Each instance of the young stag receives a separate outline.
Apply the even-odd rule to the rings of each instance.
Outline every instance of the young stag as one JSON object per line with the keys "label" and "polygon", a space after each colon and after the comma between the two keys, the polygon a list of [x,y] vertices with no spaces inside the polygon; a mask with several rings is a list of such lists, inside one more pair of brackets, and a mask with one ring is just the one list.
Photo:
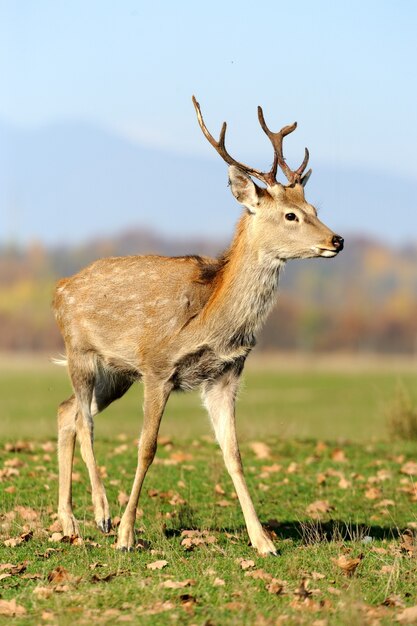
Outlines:
{"label": "young stag", "polygon": [[[238,162],[227,151],[225,145],[226,122],[217,142],[204,125],[199,103],[192,97],[199,124],[208,140],[228,165],[231,190],[237,201],[245,207],[229,249],[218,259],[195,256],[173,258],[160,256],[133,256],[98,260],[74,276],[58,282],[52,307],[66,344],[66,359],[74,394],[60,405],[58,413],[59,517],[66,535],[79,534],[78,526],[72,510],[71,476],[75,439],[79,438],[82,456],[88,468],[96,522],[103,533],[111,529],[109,506],[96,463],[93,447],[93,417],[126,392],[135,380],[144,382],[143,425],[139,441],[137,468],[129,500],[118,530],[118,548],[128,551],[134,547],[134,525],[139,496],[146,473],[155,456],[159,426],[170,392],[179,390],[200,389],[242,509],[251,543],[261,554],[276,553],[274,545],[261,526],[245,481],[235,428],[235,399],[245,360],[255,344],[255,338],[275,300],[280,270],[289,258],[335,257],[343,248],[343,239],[318,220],[316,209],[304,199],[304,187],[311,173],[304,173],[308,160],[308,150],[299,169],[291,170],[283,156],[282,139],[296,129],[296,123],[273,133],[267,126],[260,106],[258,112],[260,125],[272,143],[274,155],[271,171],[263,172]],[[286,186],[276,180],[278,165],[289,181]],[[266,187],[257,185],[251,178],[259,179]]]}

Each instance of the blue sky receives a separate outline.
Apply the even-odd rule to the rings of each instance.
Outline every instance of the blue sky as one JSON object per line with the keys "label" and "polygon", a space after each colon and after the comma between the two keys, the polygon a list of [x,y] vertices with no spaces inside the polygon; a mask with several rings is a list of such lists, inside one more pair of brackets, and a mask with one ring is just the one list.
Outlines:
{"label": "blue sky", "polygon": [[[260,1],[161,2],[89,0],[1,0],[0,5],[0,74],[1,80],[0,119],[4,123],[30,129],[62,121],[81,121],[92,123],[142,144],[188,155],[218,158],[198,131],[191,102],[193,92],[199,99],[209,127],[216,133],[225,118],[228,122],[228,146],[235,157],[257,167],[267,166],[271,159],[270,147],[257,123],[256,106],[262,104],[267,122],[274,130],[297,119],[299,130],[288,141],[287,156],[299,162],[306,144],[310,148],[312,164],[323,162],[385,172],[417,181],[416,151],[417,141],[417,64],[417,3],[411,0],[334,2],[325,0],[288,2]],[[411,228],[417,229],[416,215]]]}

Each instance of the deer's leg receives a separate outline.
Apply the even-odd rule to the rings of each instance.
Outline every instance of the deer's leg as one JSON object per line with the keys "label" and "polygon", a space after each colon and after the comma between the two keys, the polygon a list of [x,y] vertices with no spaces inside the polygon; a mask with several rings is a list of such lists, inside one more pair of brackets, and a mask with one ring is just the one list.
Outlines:
{"label": "deer's leg", "polygon": [[72,471],[74,451],[76,436],[76,425],[77,403],[74,395],[59,406],[58,413],[58,455],[59,477],[59,489],[58,516],[62,526],[64,535],[68,536],[75,535],[79,535],[79,530],[77,522],[73,514],[72,505]]}
{"label": "deer's leg", "polygon": [[244,477],[242,463],[236,434],[235,415],[235,401],[238,385],[238,376],[233,372],[228,372],[213,383],[206,384],[203,390],[203,399],[210,416],[218,442],[222,450],[226,467],[231,477],[242,509],[250,540],[253,546],[261,554],[276,554],[275,546],[262,527],[257,515]]}
{"label": "deer's leg", "polygon": [[75,423],[77,436],[79,440],[81,453],[88,470],[92,491],[92,498],[95,520],[99,528],[104,532],[109,532],[111,528],[111,523],[107,498],[96,461],[93,447],[94,439],[94,426],[93,415],[99,412],[94,392],[97,385],[97,377],[96,364],[93,358],[83,354],[72,357],[68,362],[70,374],[78,405],[78,410]]}
{"label": "deer's leg", "polygon": [[143,415],[143,425],[138,446],[138,462],[134,480],[129,500],[122,518],[119,528],[117,545],[118,549],[125,550],[131,550],[135,544],[134,527],[138,502],[143,482],[147,472],[154,458],[157,447],[157,438],[160,424],[164,409],[172,388],[165,383],[155,382],[150,383],[145,380]]}
{"label": "deer's leg", "polygon": [[94,430],[93,413],[89,409],[88,412],[85,408],[77,414],[76,424],[77,434],[79,440],[81,455],[87,467],[91,485],[92,493],[92,501],[94,509],[94,516],[97,526],[102,532],[107,533],[111,531],[111,521],[108,501],[103,483],[100,475],[95,456],[93,444],[94,444]]}

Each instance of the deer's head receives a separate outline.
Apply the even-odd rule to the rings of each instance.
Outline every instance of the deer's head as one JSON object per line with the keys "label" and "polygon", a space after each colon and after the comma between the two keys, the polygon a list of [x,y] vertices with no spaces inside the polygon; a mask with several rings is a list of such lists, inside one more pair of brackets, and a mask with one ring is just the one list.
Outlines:
{"label": "deer's head", "polygon": [[[251,228],[254,240],[258,242],[260,250],[269,257],[280,259],[323,257],[334,257],[343,249],[344,239],[337,235],[318,219],[315,207],[307,202],[304,195],[304,188],[311,174],[311,169],[304,173],[309,159],[309,154],[306,147],[304,160],[297,170],[291,170],[284,159],[282,147],[284,137],[295,130],[297,123],[286,126],[278,132],[271,132],[265,122],[261,107],[258,107],[258,116],[261,127],[271,141],[274,151],[274,159],[270,172],[262,172],[237,161],[230,156],[225,147],[226,121],[222,127],[219,140],[216,141],[206,128],[198,102],[193,95],[193,102],[201,129],[208,140],[229,166],[229,177],[232,192],[238,202],[245,206],[251,217]],[[278,165],[284,173],[288,181],[286,186],[276,180]],[[253,178],[262,181],[267,187],[262,187],[254,182]]]}

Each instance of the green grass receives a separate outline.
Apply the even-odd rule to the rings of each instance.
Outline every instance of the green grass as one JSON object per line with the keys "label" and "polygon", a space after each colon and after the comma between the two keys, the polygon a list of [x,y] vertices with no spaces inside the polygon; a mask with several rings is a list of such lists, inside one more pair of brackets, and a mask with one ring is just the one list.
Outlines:
{"label": "green grass", "polygon": [[[308,363],[289,367],[281,359],[263,366],[262,361],[249,359],[244,375],[238,402],[238,426],[241,439],[275,437],[365,441],[382,439],[387,436],[385,426],[387,406],[392,402],[400,382],[413,400],[417,400],[417,368],[370,369],[348,365],[347,372],[339,367],[323,371],[312,368]],[[56,431],[55,417],[58,404],[71,393],[66,369],[49,364],[46,358],[39,362],[9,366],[5,361],[0,362],[0,387],[1,409],[0,437],[32,437],[35,432],[38,437],[52,437]],[[186,439],[210,433],[210,427],[198,393],[171,394],[162,424],[161,433],[169,435],[173,432]],[[125,396],[96,418],[96,432],[98,437],[112,437],[121,432],[133,437],[138,435],[141,423],[142,385],[134,385]]]}
{"label": "green grass", "polygon": [[[385,408],[393,399],[399,378],[413,395],[416,376],[412,372],[362,371],[309,372],[301,368],[276,373],[272,368],[254,367],[248,371],[238,405],[243,456],[248,483],[262,522],[269,525],[279,551],[279,557],[259,558],[249,545],[242,515],[218,448],[208,436],[210,430],[197,396],[187,395],[173,396],[168,407],[163,435],[172,441],[159,446],[157,457],[145,481],[137,523],[138,537],[150,541],[150,547],[127,554],[114,550],[115,533],[105,537],[94,527],[88,478],[77,450],[75,462],[74,503],[85,543],[81,545],[50,541],[56,516],[57,470],[55,447],[55,405],[70,392],[61,368],[38,367],[1,367],[0,518],[0,563],[25,564],[21,572],[0,568],[0,600],[15,600],[26,612],[14,622],[21,624],[119,623],[158,624],[315,624],[392,624],[405,608],[417,604],[417,545],[401,538],[406,528],[417,528],[417,498],[412,489],[416,477],[404,473],[407,461],[417,461],[417,442],[386,442]],[[134,474],[136,455],[133,439],[138,435],[140,395],[137,389],[97,419],[97,456],[103,471],[114,520],[122,514],[118,496],[130,489]],[[216,540],[188,551],[181,545],[183,529],[206,531]],[[364,555],[352,577],[347,576],[336,562],[343,555],[349,559]],[[268,459],[258,459],[251,446],[253,440],[267,442],[270,451]],[[48,582],[48,575],[60,565],[72,579],[58,583]],[[315,502],[328,502],[329,508],[316,520],[308,507]],[[32,529],[34,535],[14,548],[3,543]],[[282,593],[270,593],[268,576],[282,581]],[[152,571],[146,565],[161,559],[168,561],[164,569]],[[236,560],[242,558],[255,561],[246,572]],[[162,583],[192,581],[184,587],[168,588]],[[396,606],[381,605],[389,597]],[[226,494],[215,493],[217,482]],[[0,623],[10,623],[10,617],[0,617]],[[14,447],[17,439],[29,442]]]}

